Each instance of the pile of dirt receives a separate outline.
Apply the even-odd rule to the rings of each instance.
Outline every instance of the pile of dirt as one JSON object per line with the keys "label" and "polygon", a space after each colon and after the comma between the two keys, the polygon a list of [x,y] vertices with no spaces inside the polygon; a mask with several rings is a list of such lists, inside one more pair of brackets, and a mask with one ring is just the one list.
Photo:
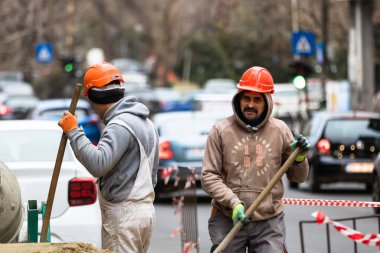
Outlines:
{"label": "pile of dirt", "polygon": [[100,250],[95,248],[92,244],[86,243],[14,243],[12,244],[0,244],[0,253],[41,253],[111,253],[114,251],[106,250]]}

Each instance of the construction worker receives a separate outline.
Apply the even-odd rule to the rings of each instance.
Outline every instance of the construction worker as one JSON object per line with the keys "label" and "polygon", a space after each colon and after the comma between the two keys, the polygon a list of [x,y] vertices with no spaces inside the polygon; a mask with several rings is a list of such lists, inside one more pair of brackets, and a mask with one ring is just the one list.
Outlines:
{"label": "construction worker", "polygon": [[212,210],[208,228],[212,243],[211,253],[215,250],[238,221],[242,221],[244,225],[223,251],[237,253],[253,252],[258,253],[286,253],[284,214],[281,202],[284,192],[283,182],[278,181],[272,190],[259,205],[250,220],[245,216],[245,212],[256,199],[297,146],[302,150],[288,171],[287,176],[289,180],[299,183],[304,181],[308,173],[308,163],[306,159],[310,144],[306,138],[300,135],[294,140],[292,132],[284,122],[271,116],[273,104],[271,93],[274,94],[274,84],[271,74],[267,69],[255,66],[248,69],[242,76],[240,81],[237,85],[238,90],[232,100],[234,115],[219,121],[213,126],[209,134],[205,151],[201,178],[203,188],[212,198]]}
{"label": "construction worker", "polygon": [[107,62],[103,62],[89,67],[84,75],[84,94],[91,101],[96,112],[103,120],[105,127],[97,146],[93,145],[78,125],[76,117],[66,111],[59,124],[68,138],[76,156],[80,161],[94,177],[98,177],[98,186],[100,190],[99,199],[102,218],[102,248],[111,250],[115,253],[147,252],[152,233],[155,214],[153,203],[155,195],[154,189],[158,167],[158,136],[152,122],[148,119],[149,111],[146,106],[136,101],[134,97],[124,97],[124,88],[119,84],[124,81],[122,76],[114,66]]}

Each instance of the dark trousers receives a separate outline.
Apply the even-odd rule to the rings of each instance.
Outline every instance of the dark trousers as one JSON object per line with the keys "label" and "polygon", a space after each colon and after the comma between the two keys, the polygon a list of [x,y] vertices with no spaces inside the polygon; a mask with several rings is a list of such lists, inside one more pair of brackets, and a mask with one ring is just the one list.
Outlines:
{"label": "dark trousers", "polygon": [[[286,252],[286,243],[285,245],[286,233],[284,219],[284,213],[280,213],[280,214],[270,219],[262,221],[253,221],[243,226],[225,249],[224,252],[233,253],[282,253]],[[226,236],[233,226],[232,219],[219,211],[216,211],[210,218],[208,227],[211,240],[213,245],[210,252],[213,252]]]}

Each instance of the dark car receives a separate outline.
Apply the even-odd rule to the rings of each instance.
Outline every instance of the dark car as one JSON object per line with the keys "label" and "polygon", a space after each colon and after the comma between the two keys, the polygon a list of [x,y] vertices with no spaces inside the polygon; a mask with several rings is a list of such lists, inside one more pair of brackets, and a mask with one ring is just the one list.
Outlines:
{"label": "dark car", "polygon": [[[374,169],[372,175],[372,200],[375,202],[380,202],[380,153],[378,153],[374,163]],[[380,208],[374,208],[376,214],[380,214]]]}
{"label": "dark car", "polygon": [[[380,149],[380,133],[379,129],[380,119],[377,113],[365,112],[350,112],[342,113],[315,112],[311,120],[301,133],[307,136],[311,144],[311,149],[308,156],[310,170],[307,180],[307,184],[310,191],[315,192],[321,190],[320,186],[324,183],[347,182],[356,182],[366,184],[368,190],[372,188],[372,179],[373,163],[376,156]],[[292,183],[291,186],[296,186]]]}
{"label": "dark car", "polygon": [[[99,117],[93,110],[89,102],[83,99],[79,99],[77,105],[75,113],[78,119],[78,125],[82,127],[86,135],[92,143],[96,145],[99,141],[101,133],[101,125]],[[52,99],[44,100],[40,101],[31,113],[30,116],[31,119],[46,120],[53,120],[58,121],[63,115],[63,111],[68,111],[71,101],[70,99],[63,98],[61,99]]]}

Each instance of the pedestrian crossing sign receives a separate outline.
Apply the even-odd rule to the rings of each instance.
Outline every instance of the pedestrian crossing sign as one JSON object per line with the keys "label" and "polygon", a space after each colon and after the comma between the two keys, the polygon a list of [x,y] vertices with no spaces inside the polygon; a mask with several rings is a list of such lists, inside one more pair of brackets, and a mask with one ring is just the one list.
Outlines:
{"label": "pedestrian crossing sign", "polygon": [[301,31],[303,32],[294,32],[292,35],[292,54],[298,56],[313,56],[315,53],[315,34],[310,32],[305,32]]}
{"label": "pedestrian crossing sign", "polygon": [[37,62],[41,64],[47,64],[52,62],[53,58],[53,47],[51,43],[38,43],[35,48],[36,58]]}

